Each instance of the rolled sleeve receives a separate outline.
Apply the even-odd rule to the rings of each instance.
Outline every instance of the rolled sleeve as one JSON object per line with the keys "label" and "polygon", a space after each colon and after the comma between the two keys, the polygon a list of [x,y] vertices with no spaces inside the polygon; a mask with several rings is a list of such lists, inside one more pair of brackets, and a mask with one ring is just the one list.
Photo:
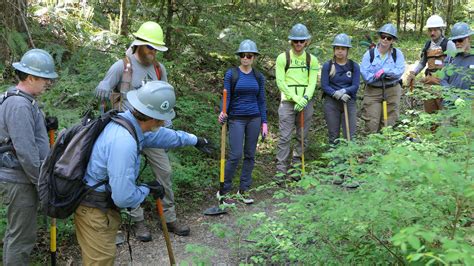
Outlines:
{"label": "rolled sleeve", "polygon": [[143,148],[155,148],[168,149],[186,146],[194,146],[197,142],[197,138],[195,135],[182,131],[177,131],[167,128],[161,127],[155,132],[145,132],[144,137]]}

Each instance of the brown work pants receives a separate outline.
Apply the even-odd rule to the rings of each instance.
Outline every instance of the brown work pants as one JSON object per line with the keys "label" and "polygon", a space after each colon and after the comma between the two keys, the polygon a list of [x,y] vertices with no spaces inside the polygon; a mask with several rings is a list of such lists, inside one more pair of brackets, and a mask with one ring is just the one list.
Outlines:
{"label": "brown work pants", "polygon": [[[367,86],[364,93],[364,98],[362,104],[362,118],[365,122],[365,133],[374,133],[378,132],[382,128],[384,124],[382,104],[383,100],[383,88],[376,88],[371,86]],[[398,82],[396,85],[386,88],[385,92],[387,104],[388,124],[389,126],[393,126],[399,117],[399,108],[402,88]]]}
{"label": "brown work pants", "polygon": [[118,211],[110,209],[105,213],[98,208],[88,207],[80,205],[75,212],[74,221],[77,240],[81,248],[82,258],[82,265],[114,265],[114,262],[116,254],[116,246],[115,241],[117,232],[121,221],[121,217]]}

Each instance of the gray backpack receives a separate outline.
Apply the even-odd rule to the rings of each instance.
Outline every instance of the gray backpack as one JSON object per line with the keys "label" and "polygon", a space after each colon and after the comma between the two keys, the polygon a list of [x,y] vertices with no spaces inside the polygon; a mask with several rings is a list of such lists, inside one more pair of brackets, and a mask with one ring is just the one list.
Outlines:
{"label": "gray backpack", "polygon": [[66,218],[72,214],[77,208],[86,195],[98,187],[107,183],[109,181],[105,180],[93,186],[89,186],[85,183],[84,178],[93,147],[95,142],[107,124],[112,121],[116,122],[127,129],[137,142],[137,153],[139,149],[138,141],[134,126],[130,122],[118,115],[118,111],[112,110],[95,119],[90,119],[88,115],[83,118],[82,122],[71,127],[61,132],[47,157],[42,165],[38,182],[38,186],[40,202],[40,206],[43,213],[53,218]]}

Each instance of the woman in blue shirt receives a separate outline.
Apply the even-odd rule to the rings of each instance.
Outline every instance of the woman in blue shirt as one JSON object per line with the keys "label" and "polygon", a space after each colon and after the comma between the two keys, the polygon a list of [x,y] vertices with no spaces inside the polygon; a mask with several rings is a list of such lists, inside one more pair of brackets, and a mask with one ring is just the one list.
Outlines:
{"label": "woman in blue shirt", "polygon": [[264,139],[268,133],[266,110],[265,89],[264,90],[265,79],[263,75],[251,67],[258,53],[256,43],[250,40],[245,40],[240,43],[239,50],[235,53],[240,56],[240,66],[227,70],[224,80],[224,87],[228,91],[227,98],[227,113],[221,112],[218,119],[220,123],[224,123],[228,117],[229,133],[229,140],[230,150],[225,168],[224,186],[221,192],[222,196],[218,191],[218,198],[223,197],[223,202],[229,204],[236,204],[232,198],[224,196],[230,192],[232,188],[232,180],[238,165],[243,155],[244,155],[238,198],[248,205],[254,202],[249,196],[248,191],[250,188],[252,181],[251,175],[254,167],[256,147],[260,131]]}
{"label": "woman in blue shirt", "polygon": [[360,76],[360,70],[359,65],[348,58],[349,48],[351,48],[351,40],[348,35],[341,33],[336,36],[332,44],[334,53],[333,59],[326,62],[323,66],[321,76],[321,85],[324,92],[324,112],[328,130],[329,144],[337,144],[337,140],[340,136],[340,129],[342,125],[344,137],[347,136],[343,104],[347,104],[350,135],[351,139],[355,137],[356,129],[356,94],[359,88]]}

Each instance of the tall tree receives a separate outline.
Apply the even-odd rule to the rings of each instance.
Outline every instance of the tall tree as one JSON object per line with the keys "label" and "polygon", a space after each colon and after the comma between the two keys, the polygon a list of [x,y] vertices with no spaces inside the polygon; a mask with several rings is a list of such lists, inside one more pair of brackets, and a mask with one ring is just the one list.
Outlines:
{"label": "tall tree", "polygon": [[11,59],[12,54],[14,54],[14,47],[9,47],[7,42],[3,40],[5,40],[10,33],[14,32],[27,33],[29,43],[30,47],[35,47],[33,40],[30,34],[26,20],[27,13],[27,0],[0,0],[0,10],[3,10],[0,14],[0,35],[3,35],[0,44],[0,59],[2,63],[8,61],[8,63]]}
{"label": "tall tree", "polygon": [[401,18],[400,20],[401,14],[400,15],[401,11],[401,1],[399,0],[397,0],[397,5],[396,10],[397,8],[396,12],[397,10],[397,31],[400,31],[400,24]]}
{"label": "tall tree", "polygon": [[424,18],[425,6],[424,0],[421,0],[421,7],[420,16],[421,14],[420,23],[420,33],[422,33],[423,29]]}
{"label": "tall tree", "polygon": [[[172,41],[171,36],[173,28],[172,23],[173,15],[176,10],[176,0],[168,0],[167,3],[167,7],[166,26],[166,31],[165,42],[167,46],[171,48],[172,44]],[[170,59],[171,57],[171,52],[170,54],[169,52],[164,55],[166,59]]]}
{"label": "tall tree", "polygon": [[130,0],[120,0],[120,11],[119,34],[125,36],[129,35],[128,34],[128,1]]}

